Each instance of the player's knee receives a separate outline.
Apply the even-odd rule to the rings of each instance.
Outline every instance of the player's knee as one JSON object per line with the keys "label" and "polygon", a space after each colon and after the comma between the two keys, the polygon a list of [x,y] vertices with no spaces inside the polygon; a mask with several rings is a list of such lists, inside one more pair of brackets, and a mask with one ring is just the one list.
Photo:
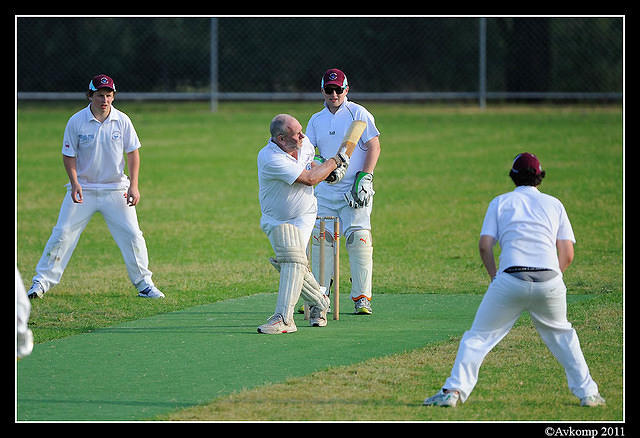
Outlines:
{"label": "player's knee", "polygon": [[371,230],[356,230],[349,234],[347,238],[346,244],[348,248],[363,247],[368,248],[373,246]]}

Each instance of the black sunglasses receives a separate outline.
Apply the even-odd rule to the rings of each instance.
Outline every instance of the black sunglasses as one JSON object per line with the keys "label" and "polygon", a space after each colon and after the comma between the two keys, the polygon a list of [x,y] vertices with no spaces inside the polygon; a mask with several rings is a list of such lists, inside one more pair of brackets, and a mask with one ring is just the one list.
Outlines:
{"label": "black sunglasses", "polygon": [[334,87],[326,86],[328,87],[324,87],[324,90],[325,94],[330,95],[331,95],[335,90],[336,94],[340,95],[344,92],[345,88],[338,87]]}

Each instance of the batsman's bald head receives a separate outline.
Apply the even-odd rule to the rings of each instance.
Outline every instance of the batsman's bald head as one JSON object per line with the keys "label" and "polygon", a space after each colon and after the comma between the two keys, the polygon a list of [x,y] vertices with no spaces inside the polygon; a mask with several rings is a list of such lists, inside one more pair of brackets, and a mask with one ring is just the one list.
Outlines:
{"label": "batsman's bald head", "polygon": [[300,123],[293,116],[286,114],[279,114],[273,118],[270,124],[270,133],[272,138],[276,138],[281,135],[287,135],[295,125]]}

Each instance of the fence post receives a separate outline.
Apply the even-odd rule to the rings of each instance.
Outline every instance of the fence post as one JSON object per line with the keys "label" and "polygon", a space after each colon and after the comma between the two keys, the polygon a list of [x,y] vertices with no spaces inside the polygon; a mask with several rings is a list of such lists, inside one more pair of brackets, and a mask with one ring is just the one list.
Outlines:
{"label": "fence post", "polygon": [[486,106],[486,18],[482,17],[479,20],[479,104],[480,108],[484,110]]}
{"label": "fence post", "polygon": [[210,19],[210,111],[213,113],[217,112],[218,106],[218,19],[214,17]]}

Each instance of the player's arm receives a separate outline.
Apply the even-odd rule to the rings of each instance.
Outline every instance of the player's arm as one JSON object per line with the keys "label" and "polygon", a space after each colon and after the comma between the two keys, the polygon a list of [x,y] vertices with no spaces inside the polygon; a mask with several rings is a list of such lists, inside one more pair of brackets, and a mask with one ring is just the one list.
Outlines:
{"label": "player's arm", "polygon": [[332,157],[321,164],[316,165],[312,165],[310,169],[304,169],[295,182],[307,185],[313,186],[326,179],[329,174],[338,167],[338,162],[342,163],[341,159],[337,157]]}
{"label": "player's arm", "polygon": [[495,244],[496,240],[493,236],[487,235],[481,235],[479,242],[479,250],[482,261],[487,272],[492,280],[495,276],[497,271],[493,249]]}
{"label": "player's arm", "polygon": [[574,248],[572,240],[557,240],[556,245],[558,253],[559,266],[562,272],[572,263],[574,256]]}
{"label": "player's arm", "polygon": [[134,150],[134,151],[127,153],[127,163],[129,172],[130,186],[127,193],[127,201],[130,206],[134,206],[139,202],[140,198],[140,193],[138,187],[138,178],[139,174],[140,162],[139,149]]}
{"label": "player's arm", "polygon": [[373,173],[380,155],[381,150],[379,138],[377,135],[365,143],[366,148],[367,146],[367,151],[362,171],[368,173]]}
{"label": "player's arm", "polygon": [[78,181],[77,176],[77,161],[75,157],[68,156],[63,154],[63,163],[66,171],[68,175],[71,188],[70,193],[72,199],[74,203],[82,203],[83,199],[82,188]]}

